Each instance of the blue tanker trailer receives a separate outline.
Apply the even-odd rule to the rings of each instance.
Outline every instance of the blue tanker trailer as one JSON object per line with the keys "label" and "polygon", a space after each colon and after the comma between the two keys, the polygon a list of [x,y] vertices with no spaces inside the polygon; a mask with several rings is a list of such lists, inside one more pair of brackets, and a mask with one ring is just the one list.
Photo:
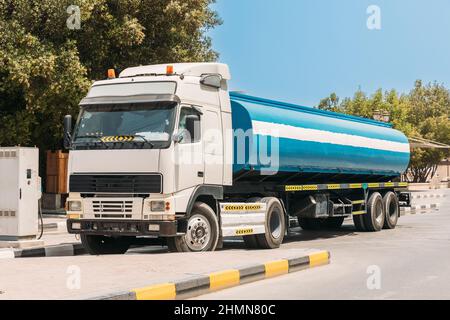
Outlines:
{"label": "blue tanker trailer", "polygon": [[[281,198],[288,215],[283,222],[290,228],[293,217],[297,217],[299,225],[306,230],[315,230],[340,227],[346,217],[352,216],[358,231],[377,231],[395,228],[400,214],[400,206],[409,206],[411,196],[403,190],[407,184],[399,181],[399,177],[407,170],[410,159],[410,146],[408,138],[390,124],[359,117],[336,113],[232,92],[230,94],[234,135],[234,146],[233,187],[226,189],[229,194],[238,194],[256,201],[276,195]],[[270,236],[251,236],[243,236],[249,247],[270,247]]]}
{"label": "blue tanker trailer", "polygon": [[[407,169],[410,159],[410,146],[407,137],[402,133],[393,129],[391,124],[376,121],[368,119],[320,110],[231,92],[233,128],[236,132],[245,132],[245,140],[235,133],[234,171],[238,178],[241,173],[247,177],[272,174],[274,179],[292,178],[293,173],[297,180],[316,182],[332,181],[337,182],[345,181],[374,182],[391,180],[401,175]],[[272,161],[268,161],[260,158],[266,156]]]}

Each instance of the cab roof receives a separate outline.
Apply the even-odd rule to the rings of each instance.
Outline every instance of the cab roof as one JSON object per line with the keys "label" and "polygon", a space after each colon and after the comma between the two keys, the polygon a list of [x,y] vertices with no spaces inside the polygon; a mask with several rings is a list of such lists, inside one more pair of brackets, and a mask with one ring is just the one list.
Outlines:
{"label": "cab roof", "polygon": [[231,76],[228,65],[219,63],[176,63],[174,64],[167,64],[153,65],[134,67],[126,69],[120,73],[119,78],[123,78],[143,76],[160,75],[165,75],[167,71],[167,66],[172,66],[175,75],[194,76],[200,77],[200,76],[208,74],[220,74],[224,80],[230,80]]}

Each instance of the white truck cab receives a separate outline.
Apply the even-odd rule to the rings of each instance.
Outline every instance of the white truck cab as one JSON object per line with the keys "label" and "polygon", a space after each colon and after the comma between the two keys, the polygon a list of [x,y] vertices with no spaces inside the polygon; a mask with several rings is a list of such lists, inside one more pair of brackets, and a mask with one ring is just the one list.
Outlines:
{"label": "white truck cab", "polygon": [[[216,63],[186,63],[180,64],[145,66],[126,69],[116,79],[112,73],[109,80],[94,82],[87,96],[80,104],[80,115],[70,139],[68,218],[69,233],[82,233],[84,242],[89,243],[93,252],[117,252],[118,243],[103,251],[94,243],[99,236],[118,235],[122,237],[143,236],[174,237],[190,226],[180,226],[178,218],[190,213],[199,198],[205,203],[210,203],[213,210],[217,210],[216,201],[223,198],[223,187],[232,184],[232,136],[226,133],[231,130],[231,113],[227,82],[231,77],[227,65]],[[205,243],[192,245],[192,250],[203,249]],[[204,229],[197,227],[199,235]]]}

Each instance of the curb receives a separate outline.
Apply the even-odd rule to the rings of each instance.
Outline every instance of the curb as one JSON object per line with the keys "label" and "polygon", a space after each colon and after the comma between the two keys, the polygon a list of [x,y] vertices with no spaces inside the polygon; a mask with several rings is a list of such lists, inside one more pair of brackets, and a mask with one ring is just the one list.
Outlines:
{"label": "curb", "polygon": [[0,259],[22,258],[45,257],[56,257],[73,256],[82,255],[86,253],[82,245],[78,243],[73,244],[66,244],[35,248],[25,249],[0,249]]}
{"label": "curb", "polygon": [[419,211],[423,211],[437,209],[439,208],[440,204],[428,204],[426,205],[417,205],[405,208],[401,208],[403,209],[401,211],[405,213],[413,213]]}
{"label": "curb", "polygon": [[196,276],[171,283],[163,283],[141,288],[133,289],[129,291],[115,293],[105,296],[98,297],[91,300],[179,300],[191,298],[205,294],[257,281],[275,277],[303,270],[328,264],[330,263],[330,253],[327,251],[319,251],[308,255],[268,262],[267,263],[254,265]]}
{"label": "curb", "polygon": [[445,198],[448,196],[445,194],[429,194],[423,193],[425,194],[420,194],[416,195],[412,194],[411,197],[413,199],[419,199],[436,198]]}

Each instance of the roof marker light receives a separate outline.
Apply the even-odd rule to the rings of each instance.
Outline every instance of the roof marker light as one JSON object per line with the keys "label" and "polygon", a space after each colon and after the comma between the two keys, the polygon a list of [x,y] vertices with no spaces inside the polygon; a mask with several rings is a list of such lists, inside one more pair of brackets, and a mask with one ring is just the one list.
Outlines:
{"label": "roof marker light", "polygon": [[108,79],[114,79],[116,78],[116,74],[114,69],[109,69],[108,72]]}
{"label": "roof marker light", "polygon": [[169,75],[173,75],[174,73],[174,69],[173,65],[168,65],[166,68],[166,74]]}

